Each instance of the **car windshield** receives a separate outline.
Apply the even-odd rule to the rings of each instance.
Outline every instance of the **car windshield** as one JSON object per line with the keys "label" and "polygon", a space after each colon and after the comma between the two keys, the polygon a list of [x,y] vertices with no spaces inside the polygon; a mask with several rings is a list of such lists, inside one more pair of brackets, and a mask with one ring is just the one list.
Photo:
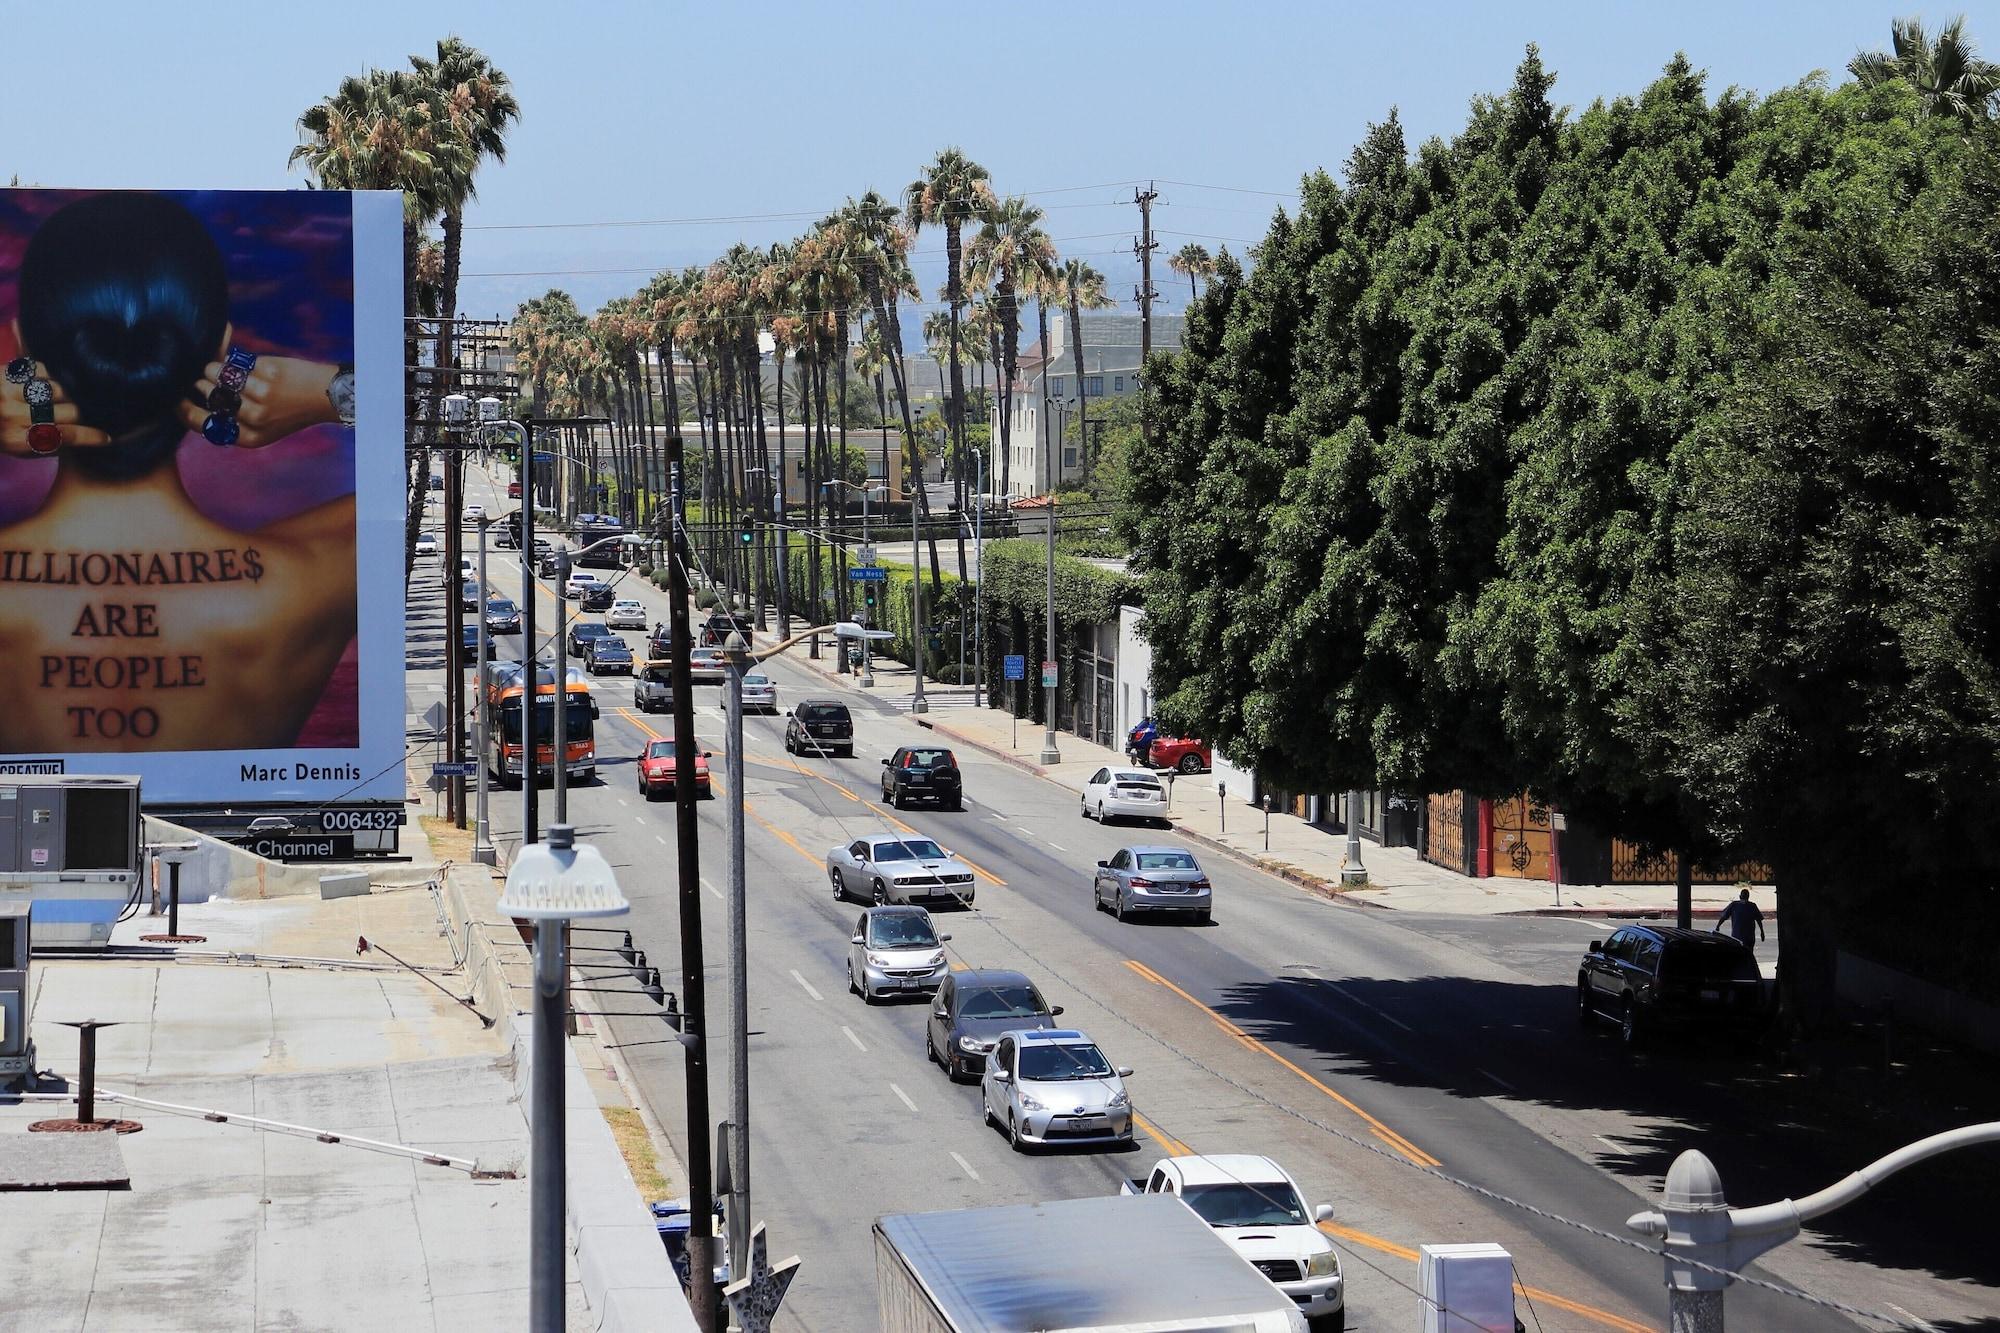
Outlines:
{"label": "car windshield", "polygon": [[621,640],[609,638],[598,638],[595,642],[594,651],[600,656],[630,656],[629,648]]}
{"label": "car windshield", "polygon": [[941,859],[944,855],[942,849],[932,840],[921,838],[908,838],[877,844],[872,851],[873,859],[879,862],[902,861],[916,859]]}
{"label": "car windshield", "polygon": [[1136,868],[1143,870],[1162,870],[1193,871],[1199,868],[1192,855],[1184,851],[1167,851],[1163,852],[1140,852],[1136,854]]}
{"label": "car windshield", "polygon": [[797,709],[800,719],[810,722],[846,721],[848,715],[844,705],[832,704],[806,704]]}
{"label": "car windshield", "polygon": [[1021,1079],[1031,1081],[1058,1081],[1110,1077],[1113,1071],[1101,1053],[1093,1044],[1066,1044],[1056,1045],[1022,1045],[1019,1058],[1019,1075]]}
{"label": "car windshield", "polygon": [[1159,787],[1158,779],[1150,773],[1137,771],[1117,771],[1112,774],[1112,781],[1124,785]]}
{"label": "car windshield", "polygon": [[671,740],[654,740],[648,743],[646,751],[646,757],[651,758],[673,757],[675,753],[675,742]]}
{"label": "car windshield", "polygon": [[1663,979],[1689,981],[1755,981],[1761,978],[1753,957],[1745,950],[1717,944],[1705,946],[1668,948],[1665,952],[1660,971]]}
{"label": "car windshield", "polygon": [[1048,1009],[1031,986],[1012,984],[968,991],[964,992],[960,1012],[962,1017],[977,1019],[1004,1018],[1032,1018],[1044,1016]]}
{"label": "car windshield", "polygon": [[712,648],[694,648],[692,652],[692,659],[711,662],[719,660],[721,656],[720,650]]}
{"label": "car windshield", "polygon": [[496,614],[513,614],[517,609],[511,601],[506,599],[492,599],[487,604],[487,611]]}
{"label": "car windshield", "polygon": [[922,915],[900,914],[882,915],[871,918],[868,935],[870,944],[879,947],[935,947],[939,942],[930,922]]}
{"label": "car windshield", "polygon": [[646,683],[671,686],[671,666],[648,666],[642,672],[642,679]]}
{"label": "car windshield", "polygon": [[1188,1186],[1183,1189],[1182,1199],[1213,1227],[1237,1227],[1306,1224],[1307,1216],[1295,1190],[1287,1183],[1275,1182],[1229,1183]]}
{"label": "car windshield", "polygon": [[746,686],[766,686],[771,683],[768,677],[760,673],[751,673],[744,675],[742,683]]}
{"label": "car windshield", "polygon": [[956,767],[951,751],[940,749],[916,749],[909,752],[907,760],[907,767],[920,769],[947,768]]}

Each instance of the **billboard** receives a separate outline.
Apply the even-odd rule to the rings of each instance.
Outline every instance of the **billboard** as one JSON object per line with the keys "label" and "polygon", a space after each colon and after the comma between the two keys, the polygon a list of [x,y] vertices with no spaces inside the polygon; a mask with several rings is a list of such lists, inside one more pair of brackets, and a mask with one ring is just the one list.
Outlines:
{"label": "billboard", "polygon": [[402,204],[395,193],[84,191],[0,189],[0,675],[0,770],[140,774],[147,803],[227,804],[404,798]]}

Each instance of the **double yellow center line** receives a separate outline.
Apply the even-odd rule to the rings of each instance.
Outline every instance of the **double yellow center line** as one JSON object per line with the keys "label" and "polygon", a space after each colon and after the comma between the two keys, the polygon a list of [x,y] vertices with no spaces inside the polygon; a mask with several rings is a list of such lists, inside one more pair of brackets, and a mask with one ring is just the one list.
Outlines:
{"label": "double yellow center line", "polygon": [[1126,960],[1125,966],[1149,982],[1165,988],[1208,1016],[1225,1032],[1245,1048],[1265,1056],[1287,1069],[1361,1119],[1374,1136],[1407,1160],[1419,1166],[1434,1167],[1441,1165],[1440,1160],[1419,1148],[1405,1137],[1306,1070],[1271,1047],[1251,1036],[1239,1026],[1154,970],[1135,960]]}

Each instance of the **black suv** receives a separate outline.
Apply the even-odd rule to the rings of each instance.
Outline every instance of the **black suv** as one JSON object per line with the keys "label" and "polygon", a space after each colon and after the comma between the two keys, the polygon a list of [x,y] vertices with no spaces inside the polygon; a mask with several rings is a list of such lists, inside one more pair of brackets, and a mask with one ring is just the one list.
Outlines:
{"label": "black suv", "polygon": [[1578,1021],[1588,1028],[1601,1016],[1618,1022],[1621,1040],[1628,1046],[1638,1045],[1656,1029],[1721,1030],[1745,1041],[1753,1038],[1764,1018],[1763,983],[1753,952],[1733,939],[1714,933],[1651,925],[1631,925],[1616,930],[1607,941],[1592,941],[1579,969],[1577,987]]}
{"label": "black suv", "polygon": [[836,700],[809,700],[788,711],[784,742],[786,750],[791,753],[837,753],[851,757],[854,752],[854,736],[852,720],[847,707]]}
{"label": "black suv", "polygon": [[585,611],[601,611],[608,610],[614,602],[614,590],[608,582],[600,582],[589,585],[583,589],[578,598],[580,608]]}
{"label": "black suv", "polygon": [[698,629],[697,646],[711,647],[722,646],[731,632],[739,633],[747,643],[752,635],[752,625],[742,617],[733,617],[727,612],[718,610],[712,612]]}
{"label": "black suv", "polygon": [[962,810],[962,785],[961,774],[951,750],[933,746],[917,746],[899,748],[894,755],[882,761],[881,789],[883,800],[900,810],[910,800],[930,800],[947,810]]}

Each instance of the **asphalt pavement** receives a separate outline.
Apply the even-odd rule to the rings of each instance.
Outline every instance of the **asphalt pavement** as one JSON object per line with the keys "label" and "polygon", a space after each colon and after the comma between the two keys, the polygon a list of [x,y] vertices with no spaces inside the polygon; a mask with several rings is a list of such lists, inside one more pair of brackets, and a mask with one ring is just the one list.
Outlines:
{"label": "asphalt pavement", "polygon": [[[1406,1329],[1417,1316],[1415,1246],[1429,1242],[1496,1240],[1515,1254],[1529,1328],[1649,1329],[1665,1323],[1661,1262],[1653,1253],[1499,1201],[1505,1196],[1620,1238],[1680,1148],[1698,1145],[1715,1159],[1736,1203],[1758,1203],[1819,1188],[1856,1163],[1763,1112],[1771,1080],[1733,1055],[1677,1046],[1630,1057],[1608,1035],[1579,1032],[1572,999],[1577,958],[1604,925],[1586,920],[1446,917],[1368,911],[1325,900],[1222,856],[1202,854],[1217,891],[1214,925],[1119,923],[1092,908],[1089,868],[1123,842],[1161,837],[1081,821],[1073,793],[979,752],[962,751],[967,810],[890,812],[879,799],[880,760],[898,745],[936,738],[882,701],[845,689],[858,737],[853,759],[793,758],[782,751],[783,715],[747,719],[745,759],[755,1215],[769,1224],[772,1253],[805,1258],[779,1327],[834,1330],[876,1327],[870,1222],[885,1213],[1109,1193],[1164,1152],[1261,1152],[1299,1175],[1311,1200],[1333,1203],[1354,1329]],[[930,835],[978,869],[975,910],[937,913],[959,964],[1019,967],[1135,1077],[1129,1083],[1144,1133],[1134,1151],[1016,1154],[980,1121],[976,1087],[950,1085],[924,1057],[922,1001],[870,1006],[844,992],[845,948],[861,905],[835,902],[822,865],[828,846],[892,828]],[[1775,1253],[1754,1272],[1826,1297],[1942,1322],[1998,1314],[1991,1259],[1914,1243],[1907,1197],[1900,1212],[1858,1208],[1827,1231]],[[570,821],[614,862],[632,906],[634,939],[672,979],[680,958],[672,806],[639,797],[631,757],[671,719],[634,712],[628,681],[612,675],[597,685],[600,782],[570,790]],[[716,757],[717,796],[699,812],[711,1028],[720,1038],[726,1006],[721,690],[697,686],[697,733]],[[681,1049],[658,1023],[625,1017],[610,1029],[653,1112],[685,1148]],[[1791,1296],[1740,1286],[1728,1298],[1737,1325],[1771,1330],[1841,1327],[1841,1317]],[[781,658],[766,664],[785,706],[837,687]],[[494,797],[496,840],[517,837],[519,796]],[[519,596],[511,552],[489,557],[495,589]],[[712,1107],[727,1113],[725,1050],[711,1051]],[[665,619],[665,596],[631,577],[619,588]],[[539,603],[544,638],[553,631],[553,597]],[[507,506],[475,485],[470,501]]]}

